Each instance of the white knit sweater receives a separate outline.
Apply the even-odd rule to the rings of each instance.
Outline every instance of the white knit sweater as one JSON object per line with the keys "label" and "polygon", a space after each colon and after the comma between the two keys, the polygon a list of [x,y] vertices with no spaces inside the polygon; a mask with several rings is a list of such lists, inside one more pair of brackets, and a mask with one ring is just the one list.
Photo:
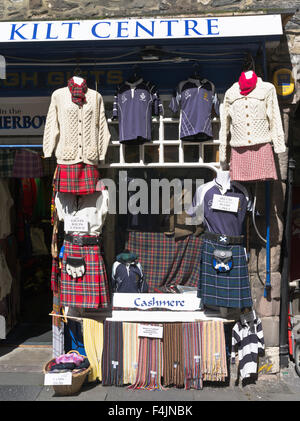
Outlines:
{"label": "white knit sweater", "polygon": [[86,93],[86,102],[82,107],[72,102],[71,95],[68,87],[64,87],[53,92],[50,105],[47,116],[46,121],[43,139],[43,151],[45,157],[51,157],[54,150],[58,164],[73,164],[81,162],[93,165],[97,165],[100,160],[104,160],[107,149],[110,139],[110,135],[105,115],[104,105],[102,96],[94,90],[88,89]]}
{"label": "white knit sweater", "polygon": [[221,121],[221,126],[219,135],[220,143],[220,163],[222,168],[227,168],[227,163],[228,157],[226,151],[228,145],[228,134],[232,135],[229,142],[230,147],[250,146],[272,142],[276,153],[284,152],[286,148],[284,140],[284,135],[279,107],[275,88],[272,83],[264,82],[259,76],[255,89],[245,96],[241,95],[238,82],[234,83],[231,88],[226,91],[220,113]]}

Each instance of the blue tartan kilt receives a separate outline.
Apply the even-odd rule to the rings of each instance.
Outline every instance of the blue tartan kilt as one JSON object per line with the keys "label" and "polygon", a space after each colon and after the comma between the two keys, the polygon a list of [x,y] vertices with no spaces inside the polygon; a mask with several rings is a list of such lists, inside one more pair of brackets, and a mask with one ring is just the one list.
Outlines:
{"label": "blue tartan kilt", "polygon": [[[250,283],[248,269],[244,247],[240,245],[223,245],[204,238],[201,247],[201,254],[200,277],[198,284],[198,296],[204,305],[213,306],[237,308],[252,307],[252,301]],[[227,272],[217,272],[213,267],[212,262],[214,249],[231,250],[233,259],[233,266],[231,270]]]}

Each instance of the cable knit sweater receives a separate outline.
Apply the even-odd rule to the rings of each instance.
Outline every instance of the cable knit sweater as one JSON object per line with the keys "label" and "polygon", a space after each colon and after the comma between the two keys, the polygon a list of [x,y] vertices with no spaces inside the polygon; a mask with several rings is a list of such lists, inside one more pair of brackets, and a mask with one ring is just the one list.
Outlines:
{"label": "cable knit sweater", "polygon": [[99,161],[104,159],[110,139],[110,135],[105,115],[104,105],[102,96],[94,90],[88,89],[86,93],[86,103],[82,106],[72,103],[71,94],[67,86],[53,92],[47,116],[46,121],[43,139],[43,151],[46,158],[51,156],[54,150],[58,164],[65,164],[69,165],[81,162],[93,165],[97,165]]}
{"label": "cable knit sweater", "polygon": [[284,135],[279,107],[275,88],[273,84],[265,82],[258,78],[256,86],[248,95],[244,96],[240,94],[240,90],[238,82],[234,83],[231,88],[226,91],[221,109],[221,125],[219,137],[220,139],[220,164],[223,169],[227,168],[227,164],[228,158],[227,154],[228,138],[229,132],[231,136],[229,143],[231,147],[251,146],[266,143],[272,142],[276,153],[284,152],[286,148],[284,140]]}

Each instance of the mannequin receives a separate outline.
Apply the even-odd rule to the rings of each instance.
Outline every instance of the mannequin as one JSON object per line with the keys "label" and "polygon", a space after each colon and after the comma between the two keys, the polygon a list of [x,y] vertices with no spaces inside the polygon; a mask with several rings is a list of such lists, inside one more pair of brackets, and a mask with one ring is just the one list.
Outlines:
{"label": "mannequin", "polygon": [[201,305],[205,308],[220,308],[241,309],[252,306],[252,302],[247,260],[244,248],[244,220],[246,215],[249,199],[247,191],[240,183],[234,182],[230,179],[230,172],[218,170],[214,180],[200,186],[197,190],[193,200],[193,205],[187,213],[193,217],[197,216],[193,222],[203,223],[205,231],[202,237],[201,262],[197,296],[201,299]]}
{"label": "mannequin", "polygon": [[231,182],[230,177],[230,173],[229,171],[225,171],[219,170],[216,175],[215,180],[219,187],[222,194],[226,193],[226,191],[230,189],[230,184]]}
{"label": "mannequin", "polygon": [[73,78],[74,82],[78,85],[82,85],[82,84],[84,80],[83,78],[77,76],[73,76]]}
{"label": "mannequin", "polygon": [[[222,170],[227,170],[230,156],[230,179],[244,182],[274,180],[278,179],[273,153],[283,153],[286,149],[280,111],[277,96],[276,90],[273,84],[264,81],[256,75],[255,71],[248,68],[240,74],[238,81],[233,84],[225,93],[221,115],[220,142],[220,162]],[[228,143],[232,149],[228,154]]]}

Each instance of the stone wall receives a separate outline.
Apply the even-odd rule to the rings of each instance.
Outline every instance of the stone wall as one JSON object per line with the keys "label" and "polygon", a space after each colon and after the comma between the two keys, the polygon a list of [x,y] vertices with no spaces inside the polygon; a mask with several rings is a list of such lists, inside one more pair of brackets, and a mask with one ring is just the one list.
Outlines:
{"label": "stone wall", "polygon": [[[83,0],[79,2],[71,0],[2,0],[0,3],[0,20],[9,20],[46,19],[87,19],[111,17],[174,15],[216,14],[249,13],[255,12],[256,13],[275,12],[279,10],[291,11],[300,6],[299,0],[281,2],[280,0],[211,0],[172,0],[105,0],[95,1]],[[299,26],[299,18],[294,20],[293,25]]]}

